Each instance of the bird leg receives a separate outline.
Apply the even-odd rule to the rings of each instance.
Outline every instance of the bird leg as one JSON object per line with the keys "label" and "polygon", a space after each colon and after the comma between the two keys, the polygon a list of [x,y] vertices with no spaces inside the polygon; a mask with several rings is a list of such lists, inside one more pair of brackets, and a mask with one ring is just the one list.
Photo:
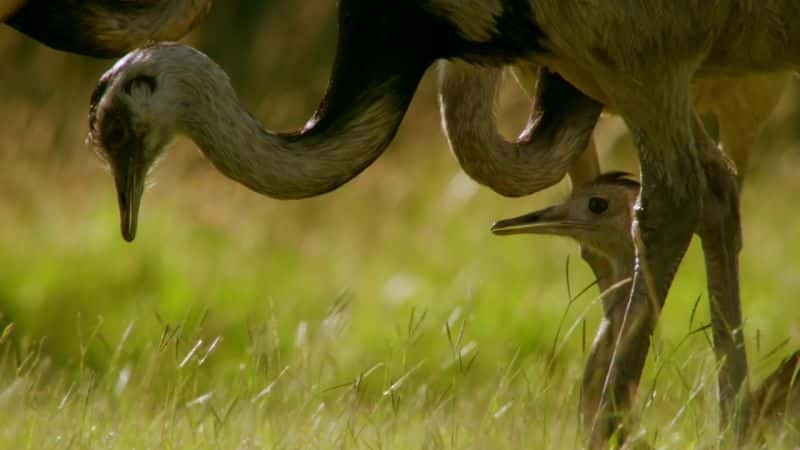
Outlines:
{"label": "bird leg", "polygon": [[[581,244],[581,256],[591,268],[600,284],[604,315],[595,337],[585,366],[582,383],[581,406],[581,418],[585,428],[592,431],[591,448],[604,448],[609,437],[616,432],[624,442],[626,417],[634,400],[649,347],[649,338],[657,319],[657,313],[649,309],[638,308],[631,312],[637,317],[630,317],[626,337],[620,335],[625,314],[630,286],[629,282],[610,286],[602,281],[607,279],[609,271],[607,258],[594,252],[590,247]],[[568,171],[573,187],[589,183],[600,174],[598,155],[593,137],[579,158],[573,162]],[[529,65],[517,65],[513,72],[519,83],[538,105],[544,92],[544,87],[536,82],[538,78],[538,67]],[[625,357],[619,361],[619,367],[625,368],[611,376],[612,358],[617,342],[627,347],[619,354]],[[606,385],[609,391],[606,402],[602,401]]]}
{"label": "bird leg", "polygon": [[[621,442],[625,440],[625,423],[636,393],[649,348],[649,339],[658,317],[658,313],[648,308],[637,308],[632,311],[634,317],[630,317],[626,336],[620,335],[625,317],[630,281],[615,285],[600,284],[603,307],[603,317],[596,333],[585,367],[582,380],[581,411],[582,421],[587,430],[592,430],[591,447],[603,448],[612,434],[618,433]],[[589,183],[599,175],[600,169],[595,141],[590,139],[588,147],[573,164],[568,171],[573,186]],[[581,244],[581,256],[593,270],[596,279],[601,280],[607,278],[607,258],[595,253],[590,247]],[[626,349],[618,354],[625,356],[618,363],[623,370],[611,374],[613,350],[618,343]],[[608,390],[607,401],[603,401],[606,385]]]}
{"label": "bird leg", "polygon": [[[649,342],[648,338],[649,332],[642,326],[630,326],[627,330],[635,330],[643,336],[637,336],[635,332],[621,341],[632,346],[625,354],[631,357],[624,365],[635,370],[624,371],[623,376],[614,378],[609,402],[602,404],[604,386],[608,378],[614,346],[618,339],[626,306],[626,302],[619,299],[627,299],[630,286],[629,282],[614,286],[600,285],[604,311],[604,315],[593,342],[583,374],[581,402],[581,414],[583,425],[590,430],[594,423],[598,423],[597,441],[592,443],[594,447],[603,447],[609,437],[618,429],[624,434],[620,419],[629,409],[638,386],[639,376],[647,354]],[[600,174],[599,161],[595,142],[592,137],[586,149],[567,171],[574,186],[589,183]],[[514,74],[519,82],[533,97],[535,104],[540,101],[537,97],[543,94],[543,89],[536,89],[537,68],[527,65],[515,67]],[[609,270],[607,258],[597,254],[589,247],[581,244],[581,256],[592,269],[597,280],[604,280]]]}
{"label": "bird leg", "polygon": [[[620,340],[620,333],[626,306],[626,301],[630,287],[630,282],[614,286],[600,285],[604,315],[594,339],[585,367],[582,381],[581,410],[582,423],[590,430],[595,422],[600,426],[593,440],[593,446],[601,448],[615,431],[625,434],[622,420],[632,404],[649,347],[649,336],[652,325],[648,326],[646,322],[656,323],[656,317],[643,316],[632,319],[638,323],[629,327],[629,335]],[[592,137],[586,149],[567,171],[574,187],[589,183],[601,173],[595,141]],[[627,368],[620,377],[615,377],[612,382],[610,401],[604,405],[602,401],[604,386],[609,375],[614,347],[619,340],[632,347],[623,353],[630,357],[622,365]],[[605,280],[609,271],[607,258],[593,252],[589,246],[581,245],[581,256],[591,268],[597,280]],[[537,96],[541,96],[544,91],[535,89],[538,69],[527,65],[515,67],[514,73],[518,81],[533,97],[534,102],[538,102]]]}
{"label": "bird leg", "polygon": [[[615,430],[621,419],[614,414],[621,406],[628,406],[643,369],[649,340],[678,266],[688,247],[701,213],[701,194],[704,188],[701,167],[691,125],[692,111],[688,95],[689,76],[659,77],[651,83],[630,82],[619,86],[610,77],[608,87],[612,93],[618,93],[618,106],[636,141],[641,167],[642,187],[636,206],[632,232],[636,248],[636,262],[630,295],[623,307],[612,307],[607,332],[602,328],[597,350],[590,360],[590,366],[609,361],[599,401],[589,400],[599,405],[595,417],[591,418],[591,446],[597,448],[603,445]],[[589,386],[595,385],[590,376]]]}
{"label": "bird leg", "polygon": [[[604,315],[594,340],[584,372],[582,386],[581,413],[584,426],[590,431],[590,448],[604,448],[611,435],[617,434],[621,443],[625,441],[630,409],[633,403],[649,347],[650,338],[659,314],[646,306],[628,309],[627,299],[631,283],[625,283],[620,285],[612,286],[609,291],[604,292]],[[625,335],[621,334],[624,325]]]}
{"label": "bird leg", "polygon": [[[581,416],[584,426],[590,430],[594,427],[591,446],[602,449],[611,435],[618,431],[624,441],[624,417],[632,404],[649,347],[649,336],[657,317],[643,314],[631,321],[637,323],[628,327],[629,335],[620,340],[620,335],[630,287],[630,282],[615,286],[600,285],[604,314],[591,348],[583,374],[581,401]],[[567,171],[574,186],[589,183],[601,173],[595,141],[592,137],[586,149]],[[544,91],[535,89],[538,69],[527,65],[514,67],[514,74],[520,84],[533,98],[536,104]],[[606,279],[609,271],[607,259],[585,245],[581,245],[581,256],[591,268],[598,281]],[[630,347],[622,353],[628,357],[620,366],[625,367],[620,376],[609,377],[615,345],[618,341]],[[610,386],[609,401],[603,403],[603,392],[608,379]]]}
{"label": "bird leg", "polygon": [[739,205],[739,185],[736,172],[717,146],[711,142],[698,119],[695,120],[696,135],[702,150],[701,158],[708,187],[703,198],[703,209],[697,231],[702,241],[706,265],[710,306],[710,311],[715,353],[720,366],[718,374],[718,390],[723,422],[729,422],[738,432],[743,432],[747,422],[747,395],[739,395],[746,385],[748,369],[743,331],[739,286],[738,255],[742,247],[742,241]]}

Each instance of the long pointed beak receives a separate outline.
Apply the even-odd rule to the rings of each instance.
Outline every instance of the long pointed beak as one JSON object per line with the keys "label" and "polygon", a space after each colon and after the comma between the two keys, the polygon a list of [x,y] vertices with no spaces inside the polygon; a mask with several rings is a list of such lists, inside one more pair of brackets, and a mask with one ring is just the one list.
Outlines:
{"label": "long pointed beak", "polygon": [[144,179],[145,171],[143,165],[137,160],[132,158],[126,166],[116,168],[115,173],[115,181],[118,197],[118,204],[120,216],[120,224],[122,236],[127,242],[131,242],[135,239],[137,230],[139,209],[144,188]]}
{"label": "long pointed beak", "polygon": [[492,225],[491,230],[495,235],[509,235],[530,233],[537,234],[556,234],[566,226],[565,217],[561,207],[555,206],[516,217],[498,221]]}

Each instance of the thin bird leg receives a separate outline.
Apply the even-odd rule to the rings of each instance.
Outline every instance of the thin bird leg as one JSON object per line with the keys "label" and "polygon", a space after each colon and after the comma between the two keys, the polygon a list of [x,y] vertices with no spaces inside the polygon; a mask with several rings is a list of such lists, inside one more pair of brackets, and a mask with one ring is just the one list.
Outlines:
{"label": "thin bird leg", "polygon": [[[586,364],[583,375],[581,401],[581,417],[584,425],[588,430],[598,423],[597,442],[593,442],[593,446],[600,448],[604,447],[607,439],[617,430],[624,435],[623,424],[621,420],[628,412],[638,386],[641,370],[625,371],[622,376],[610,380],[611,402],[602,402],[604,389],[609,373],[614,348],[619,337],[627,302],[618,300],[627,300],[630,287],[629,283],[613,286],[604,283],[610,270],[607,258],[597,254],[587,246],[581,244],[581,256],[592,269],[597,280],[601,281],[600,289],[603,299],[604,315],[593,342]],[[592,138],[583,154],[574,162],[568,171],[573,186],[589,183],[600,174],[598,155],[595,142]],[[649,346],[648,334],[652,327],[638,326],[631,326],[627,329],[634,331],[634,335],[628,336],[623,340],[632,347],[624,353],[631,356],[625,363],[625,367],[643,367]],[[542,91],[536,89],[539,69],[535,66],[529,65],[518,65],[512,70],[519,83],[535,102]],[[655,323],[655,318],[644,317],[635,319]],[[646,336],[634,336],[637,332]]]}
{"label": "thin bird leg", "polygon": [[[629,409],[638,386],[641,370],[625,371],[623,376],[610,379],[609,372],[614,348],[619,337],[627,302],[618,300],[628,298],[630,282],[616,287],[604,283],[608,278],[609,269],[607,258],[597,254],[587,246],[581,244],[581,256],[591,268],[597,280],[601,282],[599,286],[603,299],[604,315],[593,342],[583,373],[580,417],[587,430],[597,427],[592,439],[592,447],[603,448],[609,438],[617,429],[620,434],[625,434],[621,419]],[[600,173],[598,154],[593,137],[584,152],[570,167],[568,171],[573,187],[588,183],[595,179]],[[544,93],[542,86],[538,86],[539,67],[529,64],[521,64],[513,67],[512,72],[523,90],[537,103]],[[631,356],[625,363],[625,367],[643,367],[649,345],[648,337],[631,335],[624,340],[633,346],[625,354]],[[611,383],[609,398],[614,400],[603,403],[604,390],[607,380]],[[627,329],[648,335],[648,328],[640,326],[631,326]]]}
{"label": "thin bird leg", "polygon": [[[649,348],[650,337],[657,319],[657,313],[650,308],[627,308],[630,281],[609,288],[604,293],[604,316],[599,327],[586,364],[583,379],[581,403],[581,413],[584,426],[591,431],[591,448],[602,448],[606,445],[608,438],[616,433],[621,443],[626,440],[631,407],[633,403]],[[619,334],[625,324],[625,336]],[[615,365],[611,364],[616,353]]]}
{"label": "thin bird leg", "polygon": [[700,198],[704,188],[701,167],[691,125],[692,113],[688,90],[690,76],[685,76],[662,77],[650,83],[631,82],[616,86],[611,82],[609,88],[620,94],[618,105],[636,141],[641,166],[642,188],[636,205],[633,232],[637,255],[632,288],[620,320],[615,312],[612,316],[612,321],[618,321],[620,331],[615,341],[600,400],[598,412],[592,420],[590,446],[600,449],[621,422],[613,413],[623,405],[629,405],[632,395],[630,388],[637,385],[644,365],[648,341],[664,303],[676,270],[690,242],[701,212]]}
{"label": "thin bird leg", "polygon": [[[632,403],[640,377],[635,370],[613,380],[611,390],[611,398],[615,400],[602,405],[603,389],[607,379],[615,344],[618,340],[626,305],[621,299],[627,299],[630,288],[630,282],[615,287],[603,283],[610,271],[607,258],[595,253],[590,247],[581,244],[581,256],[591,268],[597,280],[601,281],[600,288],[603,303],[604,315],[595,337],[584,369],[581,399],[581,417],[585,428],[590,429],[596,420],[601,420],[605,429],[597,435],[603,438],[596,444],[600,447],[604,446],[607,439],[617,429],[624,435],[623,424],[619,419],[625,416]],[[592,182],[600,173],[599,160],[595,142],[592,137],[585,151],[571,166],[568,171],[573,187]],[[517,80],[529,95],[535,97],[543,92],[536,89],[539,69],[535,66],[521,65],[515,67],[513,72]],[[649,346],[648,337],[631,335],[624,339],[633,346],[625,353],[632,356],[625,366],[643,367]],[[640,326],[632,326],[627,328],[636,332],[648,334],[648,328]],[[655,318],[636,318],[636,320],[650,320],[655,324]]]}
{"label": "thin bird leg", "polygon": [[[597,428],[592,440],[592,447],[604,448],[609,436],[617,432],[624,441],[626,419],[633,402],[649,347],[649,336],[658,317],[649,309],[637,309],[632,312],[638,317],[629,319],[628,335],[619,339],[630,290],[630,282],[614,286],[605,283],[610,271],[607,258],[593,252],[590,247],[581,244],[581,255],[591,268],[600,284],[604,315],[593,342],[583,373],[580,415],[584,426],[589,430],[596,424]],[[593,137],[584,152],[572,165],[568,171],[573,187],[592,182],[600,173],[598,154]],[[539,68],[530,64],[514,66],[513,72],[520,85],[537,102],[544,91],[537,88]],[[626,369],[619,376],[609,377],[612,358],[617,341],[629,347],[622,354],[627,355],[623,365]],[[608,381],[609,401],[603,402],[604,388]]]}
{"label": "thin bird leg", "polygon": [[[637,309],[632,312],[637,316],[629,318],[631,325],[627,327],[628,335],[620,339],[620,335],[630,290],[630,281],[613,286],[603,283],[599,284],[603,306],[603,317],[596,334],[585,366],[582,383],[581,414],[583,425],[590,430],[595,422],[605,429],[594,435],[603,437],[595,446],[602,447],[616,429],[623,441],[626,434],[625,423],[637,390],[642,370],[649,348],[649,338],[658,315],[649,309]],[[598,157],[595,141],[591,139],[587,148],[578,160],[570,167],[569,174],[574,187],[594,180],[600,173]],[[607,280],[609,271],[607,258],[595,253],[590,247],[581,244],[581,257],[589,264],[598,280]],[[628,347],[623,353],[628,356],[622,365],[629,369],[611,379],[609,375],[613,352],[617,341]],[[603,392],[607,380],[609,380],[610,401],[603,403]]]}
{"label": "thin bird leg", "polygon": [[[703,209],[697,232],[702,241],[705,258],[711,313],[711,320],[715,352],[719,364],[718,381],[719,398],[723,421],[732,425],[740,433],[745,431],[747,421],[747,379],[748,370],[741,312],[738,267],[738,255],[742,247],[742,241],[739,205],[739,185],[735,170],[725,156],[706,134],[699,119],[695,119],[695,128],[708,187],[703,198]],[[746,393],[740,396],[741,390]]]}

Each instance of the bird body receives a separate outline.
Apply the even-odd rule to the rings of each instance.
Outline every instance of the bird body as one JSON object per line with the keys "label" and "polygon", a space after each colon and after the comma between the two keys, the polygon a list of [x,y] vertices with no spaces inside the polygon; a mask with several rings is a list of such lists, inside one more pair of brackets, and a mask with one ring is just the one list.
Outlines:
{"label": "bird body", "polygon": [[21,32],[55,49],[96,57],[119,56],[136,47],[152,41],[170,41],[179,39],[195,26],[207,13],[212,0],[12,0],[9,5],[4,5],[0,11],[0,20]]}
{"label": "bird body", "polygon": [[[249,134],[254,143],[265,137],[280,137],[265,151],[301,159],[290,167],[304,166],[300,174],[248,164],[255,161],[252,145],[229,144],[243,155],[229,155],[214,162],[226,174],[263,193],[280,198],[299,198],[325,193],[352,178],[372,162],[390,142],[425,69],[437,58],[460,58],[489,66],[512,62],[536,61],[556,70],[569,84],[583,89],[576,96],[589,96],[621,111],[651,106],[650,97],[666,100],[679,97],[659,90],[671,88],[652,82],[666,75],[687,79],[702,75],[705,61],[715,72],[719,66],[731,73],[746,72],[758,68],[779,69],[791,64],[777,58],[771,65],[754,58],[733,58],[715,38],[733,34],[750,9],[761,11],[757,6],[731,6],[739,3],[727,1],[724,7],[712,8],[700,0],[660,1],[610,8],[606,2],[595,2],[591,9],[578,2],[491,0],[463,2],[432,0],[377,4],[364,0],[343,0],[340,4],[340,25],[337,55],[328,91],[316,112],[305,128],[293,134],[278,135],[257,133],[249,115],[237,106],[218,104],[236,116],[221,122],[238,128],[235,133],[216,125],[202,130],[216,136],[201,136],[208,143],[222,143],[225,134]],[[211,67],[210,61],[191,52],[180,52],[170,47],[153,47],[125,59],[107,74],[100,86],[109,86],[109,79],[147,68],[159,78],[180,77],[197,84],[195,91],[223,91],[227,100],[235,100],[229,87],[221,88],[216,84],[227,84],[227,77],[217,76],[209,83],[190,71],[174,67],[161,71],[158,65],[170,66],[167,55],[185,54],[185,66]],[[578,125],[566,120],[550,120],[550,148],[556,140],[581,148],[596,118],[597,103],[583,99],[570,112],[570,117],[583,113]],[[800,48],[800,32],[791,35],[795,24],[778,20],[766,35],[784,36],[769,45]],[[345,158],[328,158],[332,148],[351,147],[358,144]],[[776,4],[790,13],[800,7],[787,0]],[[633,95],[625,84],[640,90],[647,86],[648,95]],[[404,23],[415,23],[415,33],[405,34]],[[528,132],[532,138],[540,136],[535,126]],[[227,160],[242,160],[243,166],[237,167]],[[207,71],[219,75],[221,71],[215,68]]]}
{"label": "bird body", "polygon": [[158,45],[133,52],[103,76],[91,101],[91,139],[110,163],[118,192],[123,237],[134,239],[138,207],[148,169],[174,134],[189,134],[224,174],[262,193],[283,198],[300,198],[325,193],[348,181],[373,162],[390,143],[425,70],[436,60],[458,58],[488,66],[521,63],[537,64],[558,72],[551,81],[564,105],[554,99],[525,132],[532,141],[544,135],[548,145],[579,156],[604,104],[621,114],[631,131],[638,151],[642,183],[633,223],[637,263],[630,291],[630,304],[638,318],[648,316],[640,310],[661,310],[674,275],[694,233],[702,238],[709,274],[715,347],[723,367],[719,379],[721,404],[725,418],[738,419],[737,393],[745,384],[747,364],[741,327],[737,256],[741,247],[737,174],[705,130],[692,104],[692,80],[709,76],[775,72],[800,69],[800,3],[795,0],[617,0],[411,0],[407,1],[339,0],[339,45],[328,89],[313,118],[298,132],[279,135],[261,126],[241,106],[223,72],[207,58],[173,45]]}

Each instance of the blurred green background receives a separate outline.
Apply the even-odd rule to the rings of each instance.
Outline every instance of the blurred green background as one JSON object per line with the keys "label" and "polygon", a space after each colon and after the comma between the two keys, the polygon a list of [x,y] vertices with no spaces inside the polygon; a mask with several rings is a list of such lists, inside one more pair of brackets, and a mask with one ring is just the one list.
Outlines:
{"label": "blurred green background", "polygon": [[[435,67],[428,72],[394,143],[381,159],[353,182],[324,197],[296,202],[281,202],[261,197],[219,175],[188,140],[180,140],[157,172],[143,203],[139,236],[133,245],[121,240],[111,177],[84,143],[88,98],[98,78],[113,62],[55,52],[3,26],[0,30],[0,162],[0,320],[2,360],[0,378],[0,414],[10,425],[0,432],[0,443],[33,448],[77,446],[124,449],[140,435],[172,422],[174,431],[148,434],[149,448],[227,446],[258,435],[266,448],[342,448],[335,432],[315,434],[314,417],[335,423],[333,406],[327,416],[314,408],[342,399],[341,386],[366,397],[375,434],[389,448],[512,446],[535,439],[551,448],[569,448],[575,434],[519,430],[532,423],[574,419],[581,365],[600,313],[592,289],[568,307],[569,298],[592,281],[572,241],[538,237],[496,238],[487,231],[493,220],[536,209],[567,195],[567,183],[525,199],[505,199],[471,182],[459,169],[439,128]],[[273,130],[293,129],[305,123],[325,90],[336,42],[336,6],[334,1],[217,1],[206,21],[184,40],[221,63],[248,108]],[[800,212],[795,211],[800,185],[800,101],[793,82],[755,150],[743,198],[745,249],[742,255],[742,284],[748,343],[756,381],[800,344]],[[712,369],[707,335],[689,332],[708,322],[702,259],[695,244],[681,268],[653,346],[698,379]],[[619,119],[609,118],[596,131],[606,168],[637,171],[631,144]],[[664,388],[652,397],[667,413],[643,409],[651,424],[661,423],[663,414],[682,418],[676,428],[701,426],[678,414],[689,395],[669,374]],[[520,127],[528,107],[522,92],[510,80],[502,93],[501,124],[509,136]],[[478,437],[454,438],[447,421],[458,416],[466,420],[461,436],[470,436],[470,425],[511,410],[519,420]],[[655,386],[664,363],[655,358],[648,364],[647,386]],[[263,391],[286,377],[281,396],[267,402]],[[397,428],[404,405],[410,410],[404,434]],[[699,413],[713,407],[713,399],[704,398],[695,406]],[[214,424],[213,439],[197,430],[205,423]],[[225,411],[240,419],[225,430]],[[698,296],[702,300],[693,324],[689,319]],[[547,409],[560,411],[556,418],[539,417]],[[430,399],[414,409],[414,397]],[[373,384],[357,382],[365,373]]]}

